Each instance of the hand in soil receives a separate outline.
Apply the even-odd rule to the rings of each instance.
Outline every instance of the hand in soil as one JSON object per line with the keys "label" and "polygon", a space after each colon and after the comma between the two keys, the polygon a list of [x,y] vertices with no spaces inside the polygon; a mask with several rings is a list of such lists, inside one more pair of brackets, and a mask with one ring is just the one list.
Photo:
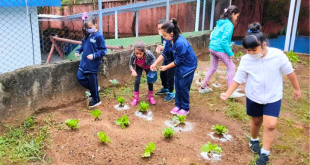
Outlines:
{"label": "hand in soil", "polygon": [[225,93],[222,93],[220,97],[222,100],[226,100],[230,97]]}

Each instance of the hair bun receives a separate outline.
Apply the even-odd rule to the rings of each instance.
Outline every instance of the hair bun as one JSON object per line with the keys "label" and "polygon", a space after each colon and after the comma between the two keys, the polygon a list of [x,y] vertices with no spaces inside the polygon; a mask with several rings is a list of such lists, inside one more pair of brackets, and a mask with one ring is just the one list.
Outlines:
{"label": "hair bun", "polygon": [[261,29],[261,24],[257,22],[250,24],[248,28],[248,33],[259,33]]}
{"label": "hair bun", "polygon": [[169,21],[175,25],[177,25],[177,20],[174,18],[173,18]]}

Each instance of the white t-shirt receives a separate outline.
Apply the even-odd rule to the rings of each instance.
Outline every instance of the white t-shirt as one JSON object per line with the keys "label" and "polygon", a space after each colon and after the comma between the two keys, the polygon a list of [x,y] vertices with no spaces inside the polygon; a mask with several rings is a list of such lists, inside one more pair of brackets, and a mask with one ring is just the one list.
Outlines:
{"label": "white t-shirt", "polygon": [[290,62],[286,56],[283,51],[275,48],[267,47],[267,51],[268,51],[266,56],[257,60],[252,57],[248,54],[242,57],[236,74],[233,80],[239,84],[246,82],[245,89],[246,96],[250,99],[260,104],[265,104],[272,103],[278,101],[282,99],[283,91],[283,83],[282,74],[287,75],[294,71]]}

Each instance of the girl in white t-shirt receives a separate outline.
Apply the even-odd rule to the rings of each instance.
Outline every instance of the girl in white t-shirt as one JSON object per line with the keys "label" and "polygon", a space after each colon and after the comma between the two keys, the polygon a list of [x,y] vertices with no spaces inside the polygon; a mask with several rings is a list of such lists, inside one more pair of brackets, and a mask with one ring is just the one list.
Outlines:
{"label": "girl in white t-shirt", "polygon": [[[286,55],[281,50],[271,47],[267,47],[266,42],[267,40],[263,33],[260,32],[261,26],[259,23],[254,23],[249,26],[247,34],[243,41],[243,47],[247,49],[247,53],[241,60],[233,82],[226,92],[221,94],[221,99],[227,100],[239,85],[245,82],[246,104],[247,114],[252,117],[250,125],[251,140],[249,144],[252,151],[260,155],[256,163],[258,165],[265,165],[269,159],[268,156],[270,153],[271,146],[275,139],[275,130],[281,106],[281,102],[283,90],[283,85],[282,74],[286,75],[294,87],[294,97],[297,101],[301,96],[301,92],[297,78],[293,69]],[[263,145],[260,149],[258,135],[262,124],[264,128],[263,135]]]}

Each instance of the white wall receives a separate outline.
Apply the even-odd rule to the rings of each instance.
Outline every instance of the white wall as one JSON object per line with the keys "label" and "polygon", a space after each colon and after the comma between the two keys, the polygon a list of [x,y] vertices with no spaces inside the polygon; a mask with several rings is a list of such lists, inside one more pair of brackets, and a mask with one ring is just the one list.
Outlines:
{"label": "white wall", "polygon": [[[0,7],[0,74],[18,69],[23,67],[41,63],[41,56],[40,47],[39,32],[37,12],[37,7],[29,7],[28,10],[31,15],[31,24],[30,21],[30,16],[27,17],[27,11],[26,7]],[[31,31],[30,24],[32,28],[32,33]]]}

